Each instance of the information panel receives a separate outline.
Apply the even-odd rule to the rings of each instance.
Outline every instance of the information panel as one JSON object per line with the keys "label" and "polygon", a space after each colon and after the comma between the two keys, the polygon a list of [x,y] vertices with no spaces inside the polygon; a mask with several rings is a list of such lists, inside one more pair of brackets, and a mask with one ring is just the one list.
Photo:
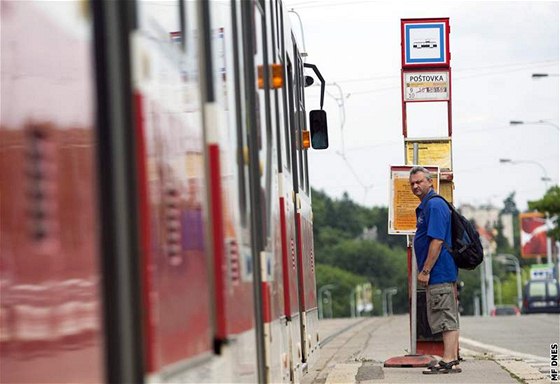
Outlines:
{"label": "information panel", "polygon": [[403,96],[405,102],[436,101],[449,101],[450,82],[449,70],[443,71],[425,71],[403,72],[403,87],[404,85]]}
{"label": "information panel", "polygon": [[431,164],[437,166],[443,170],[452,170],[452,153],[451,138],[426,138],[421,139],[407,138],[405,141],[405,163],[412,166],[414,157],[414,144],[418,143],[418,159],[416,160],[416,164]]}
{"label": "information panel", "polygon": [[[389,217],[388,230],[389,234],[395,234],[410,235],[415,233],[416,227],[416,215],[415,211],[420,201],[411,191],[409,180],[409,175],[412,165],[406,165],[402,166],[390,166],[390,188]],[[435,166],[423,166],[431,172],[434,190],[439,193],[439,167]]]}

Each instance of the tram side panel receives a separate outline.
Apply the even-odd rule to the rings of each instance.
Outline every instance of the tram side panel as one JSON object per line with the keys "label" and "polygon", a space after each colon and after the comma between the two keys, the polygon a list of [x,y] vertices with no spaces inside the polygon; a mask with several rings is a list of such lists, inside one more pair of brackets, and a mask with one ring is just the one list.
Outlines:
{"label": "tram side panel", "polygon": [[263,286],[265,301],[265,325],[267,356],[267,363],[269,374],[269,381],[274,383],[289,382],[293,376],[290,367],[290,346],[289,337],[291,325],[289,319],[285,314],[285,288],[282,240],[282,214],[279,202],[283,189],[280,179],[282,167],[279,153],[283,150],[279,134],[284,120],[281,97],[285,79],[282,72],[274,72],[273,68],[283,67],[284,62],[281,58],[281,48],[279,43],[282,39],[279,18],[282,11],[281,4],[277,2],[265,2],[264,17],[265,30],[266,58],[262,74],[267,81],[263,81],[266,110],[266,136],[266,145],[261,150],[261,157],[266,166],[267,173],[261,178],[261,184],[266,192],[265,205],[267,222],[264,231],[264,242],[266,259],[264,263]]}
{"label": "tram side panel", "polygon": [[241,24],[241,6],[237,1],[227,4],[210,2],[212,54],[212,76],[215,101],[206,106],[216,115],[209,117],[206,127],[206,139],[210,174],[209,185],[211,200],[219,202],[220,208],[213,206],[211,211],[213,254],[216,284],[215,288],[217,325],[214,338],[218,341],[221,355],[229,359],[232,378],[236,381],[250,382],[257,380],[257,361],[255,343],[255,329],[253,287],[256,273],[253,269],[251,246],[251,232],[250,223],[251,209],[249,189],[249,171],[246,117],[246,97],[243,55],[242,28],[247,28]]}
{"label": "tram side panel", "polygon": [[295,192],[293,171],[292,167],[295,135],[292,129],[294,123],[293,80],[293,57],[285,49],[284,43],[284,67],[285,79],[282,91],[282,104],[283,124],[281,128],[281,154],[282,158],[281,171],[279,176],[280,192],[279,198],[282,238],[284,305],[284,314],[288,321],[288,327],[290,350],[290,365],[294,381],[298,381],[302,374],[302,356],[301,333],[298,288],[297,243],[295,200]]}
{"label": "tram side panel", "polygon": [[303,365],[308,366],[314,362],[318,348],[318,332],[317,305],[315,297],[315,268],[312,258],[312,229],[312,215],[307,157],[307,150],[303,146],[302,133],[305,129],[306,113],[304,101],[304,86],[305,82],[301,55],[293,37],[291,38],[288,52],[293,52],[292,82],[291,87],[292,95],[291,99],[292,105],[291,123],[292,146],[292,166],[295,200],[294,204],[296,233],[296,250],[298,269],[298,290],[300,321],[300,331],[301,359]]}
{"label": "tram side panel", "polygon": [[[101,382],[104,378],[102,318],[99,261],[96,175],[95,171],[96,145],[94,130],[94,80],[91,20],[78,3],[65,3],[54,7],[50,4],[4,1],[2,5],[1,20],[2,70],[0,138],[0,190],[1,198],[0,243],[0,366],[0,382],[40,382],[46,377],[55,382]],[[64,20],[67,13],[77,16]]]}
{"label": "tram side panel", "polygon": [[[302,279],[302,283],[299,288],[300,292],[300,308],[305,317],[303,323],[305,328],[302,342],[305,346],[305,360],[308,365],[313,365],[318,356],[319,343],[318,324],[318,312],[316,294],[315,265],[313,241],[313,221],[311,195],[308,164],[308,150],[300,146],[297,157],[300,173],[298,188],[298,201],[299,205],[298,220],[301,251],[299,255],[301,268],[299,272]],[[302,138],[302,132],[307,130],[307,121],[304,92],[305,78],[302,58],[297,63],[297,88],[300,93],[297,116],[298,126],[298,137]]]}
{"label": "tram side panel", "polygon": [[[157,4],[138,2],[139,27],[133,37],[133,66],[138,149],[139,189],[146,191],[141,204],[146,208],[141,217],[143,230],[142,237],[144,254],[140,256],[144,281],[145,325],[146,372],[148,380],[162,381],[175,380],[181,372],[188,371],[194,360],[208,359],[212,352],[209,273],[205,252],[203,208],[205,174],[204,170],[201,114],[193,33],[194,29],[181,31],[179,9],[176,3],[170,1],[167,7],[161,7]],[[188,51],[183,48],[183,39],[187,39]]]}

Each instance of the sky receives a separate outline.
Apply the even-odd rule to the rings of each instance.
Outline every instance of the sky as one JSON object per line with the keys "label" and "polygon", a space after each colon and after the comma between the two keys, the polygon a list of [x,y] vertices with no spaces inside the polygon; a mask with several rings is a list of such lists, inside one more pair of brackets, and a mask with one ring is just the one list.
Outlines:
{"label": "sky", "polygon": [[[452,157],[455,187],[454,202],[456,206],[465,205],[502,207],[504,200],[514,191],[517,208],[527,210],[527,201],[542,198],[546,188],[559,183],[559,1],[429,1],[287,0],[286,4],[299,45],[307,54],[306,62],[317,65],[327,83],[324,109],[328,115],[330,148],[309,152],[311,186],[338,200],[346,191],[352,200],[364,206],[389,206],[389,166],[404,164],[404,140],[402,129],[400,19],[449,17],[452,90]],[[409,138],[447,137],[446,103],[408,103]],[[306,109],[319,109],[319,86],[313,86],[306,89]],[[555,76],[533,79],[532,73],[547,73]],[[511,120],[526,121],[521,125],[509,125]],[[517,163],[500,163],[499,159],[511,159]],[[548,183],[540,179],[545,176],[551,179]]]}

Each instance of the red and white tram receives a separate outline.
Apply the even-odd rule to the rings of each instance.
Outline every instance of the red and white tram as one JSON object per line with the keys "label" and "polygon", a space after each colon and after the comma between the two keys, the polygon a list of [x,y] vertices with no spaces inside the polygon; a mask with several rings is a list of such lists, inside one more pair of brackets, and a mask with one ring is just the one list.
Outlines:
{"label": "red and white tram", "polygon": [[31,1],[1,1],[1,12],[0,231],[0,382],[297,382],[317,355],[319,342],[310,190],[307,161],[309,142],[318,150],[327,147],[326,122],[323,110],[311,111],[309,132],[304,99],[305,67],[311,67],[325,86],[317,67],[304,63],[291,30],[287,12],[280,0],[187,1],[183,0],[127,1],[98,0],[57,2]]}

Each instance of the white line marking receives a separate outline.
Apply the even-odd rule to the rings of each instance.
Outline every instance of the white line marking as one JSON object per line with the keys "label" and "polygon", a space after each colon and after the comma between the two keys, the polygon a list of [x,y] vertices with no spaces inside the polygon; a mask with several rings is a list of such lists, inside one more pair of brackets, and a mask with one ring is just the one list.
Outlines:
{"label": "white line marking", "polygon": [[503,354],[519,358],[526,360],[535,360],[539,362],[549,362],[549,359],[531,354],[527,354],[510,350],[508,349],[492,345],[486,344],[470,339],[461,336],[460,341],[470,345],[476,348],[479,348],[487,350],[493,353]]}

